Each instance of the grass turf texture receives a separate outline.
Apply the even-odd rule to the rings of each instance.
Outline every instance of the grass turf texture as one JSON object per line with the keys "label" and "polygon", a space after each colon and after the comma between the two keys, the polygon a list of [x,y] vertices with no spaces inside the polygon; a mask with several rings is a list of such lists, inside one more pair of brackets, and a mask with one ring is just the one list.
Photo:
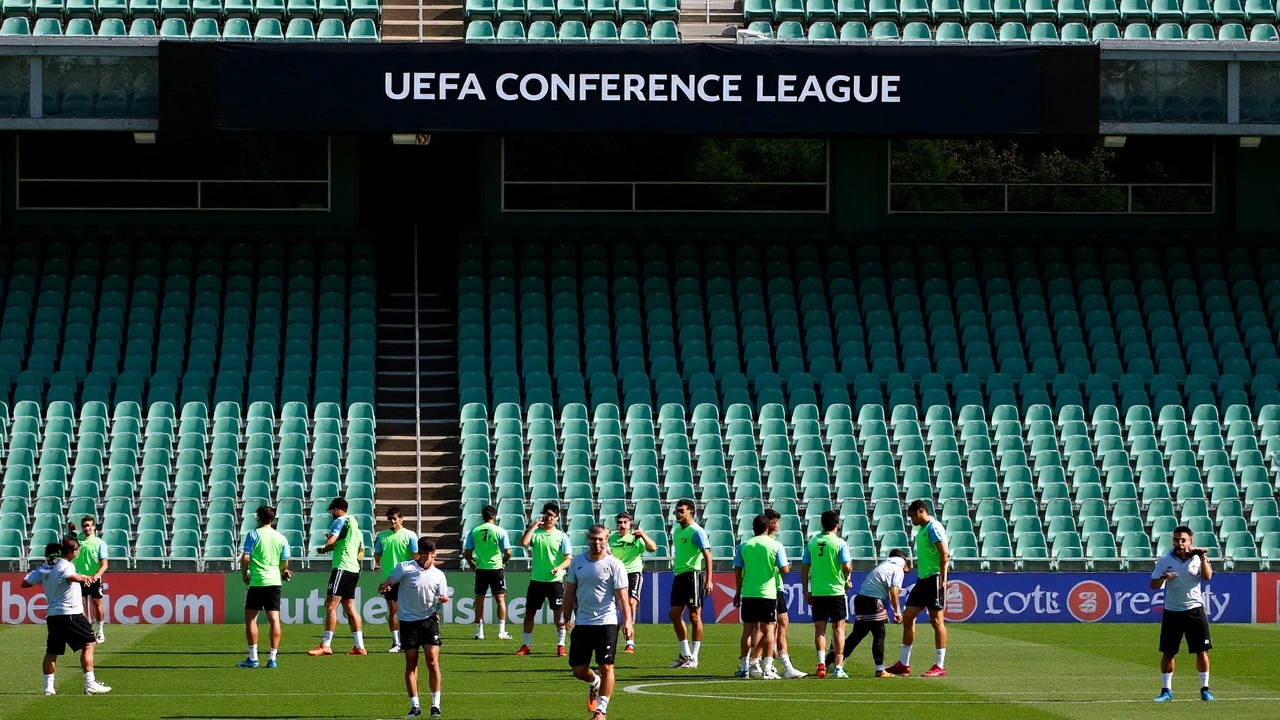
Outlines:
{"label": "grass turf texture", "polygon": [[[668,670],[677,649],[670,626],[640,626],[636,655],[619,655],[618,680],[608,716],[615,719],[677,717],[717,720],[766,713],[771,718],[886,716],[1002,719],[1009,718],[1158,718],[1227,715],[1236,718],[1276,718],[1280,691],[1280,627],[1215,625],[1212,684],[1218,703],[1209,707],[1198,699],[1198,681],[1192,656],[1179,655],[1173,706],[1151,703],[1159,689],[1157,625],[956,625],[951,626],[946,679],[871,679],[869,638],[846,664],[849,680],[748,681],[730,679],[737,667],[739,627],[709,625],[697,670]],[[311,658],[303,654],[319,640],[316,627],[286,626],[279,669],[240,670],[234,666],[245,656],[241,626],[107,626],[108,642],[97,652],[97,678],[115,689],[108,697],[85,697],[76,656],[63,656],[58,669],[58,697],[42,697],[40,666],[46,629],[29,626],[0,626],[0,718],[240,718],[401,717],[409,705],[403,687],[403,656],[386,654],[390,639],[385,626],[369,629],[367,657],[346,657],[351,635],[340,629],[333,657]],[[473,626],[445,626],[443,711],[446,718],[585,718],[586,685],[573,679],[564,659],[554,657],[553,630],[538,626],[533,658],[514,657],[520,639],[499,642],[491,624],[485,641],[472,640]],[[793,625],[789,631],[790,653],[798,668],[812,673],[815,662],[811,625]],[[923,624],[913,655],[912,669],[918,676],[933,662],[932,632]],[[898,626],[890,626],[886,659],[895,660],[901,638]],[[429,702],[425,670],[419,672],[424,709]]]}

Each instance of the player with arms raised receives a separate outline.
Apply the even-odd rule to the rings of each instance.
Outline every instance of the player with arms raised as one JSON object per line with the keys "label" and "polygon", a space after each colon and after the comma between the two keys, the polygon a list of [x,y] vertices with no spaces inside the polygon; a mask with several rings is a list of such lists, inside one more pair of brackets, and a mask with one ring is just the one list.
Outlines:
{"label": "player with arms raised", "polygon": [[81,666],[84,673],[84,692],[90,696],[109,693],[112,689],[96,681],[93,663],[95,642],[89,622],[84,613],[82,597],[82,586],[99,580],[100,576],[77,574],[71,560],[77,556],[79,544],[75,538],[67,537],[60,543],[49,543],[45,549],[46,562],[28,574],[21,583],[21,588],[30,588],[42,584],[47,609],[46,614],[47,641],[42,666],[44,677],[44,695],[56,695],[55,682],[56,660],[69,647],[74,652],[81,651]]}
{"label": "player with arms raised", "polygon": [[1215,700],[1209,688],[1209,651],[1212,647],[1208,620],[1200,583],[1211,580],[1213,571],[1204,548],[1193,547],[1193,531],[1188,526],[1178,526],[1173,532],[1173,546],[1170,552],[1157,561],[1151,577],[1150,586],[1152,590],[1164,589],[1163,612],[1160,638],[1162,689],[1155,702],[1172,702],[1172,678],[1179,646],[1184,638],[1189,652],[1195,655],[1200,676],[1201,700],[1208,701]]}

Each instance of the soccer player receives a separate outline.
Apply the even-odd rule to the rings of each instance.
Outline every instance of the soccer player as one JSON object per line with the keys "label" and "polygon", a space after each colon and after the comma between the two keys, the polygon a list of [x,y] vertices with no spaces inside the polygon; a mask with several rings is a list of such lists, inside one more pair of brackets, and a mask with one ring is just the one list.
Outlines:
{"label": "soccer player", "polygon": [[1209,686],[1210,661],[1208,652],[1211,647],[1209,622],[1200,587],[1201,581],[1210,581],[1214,573],[1204,548],[1193,547],[1193,532],[1188,526],[1178,526],[1173,532],[1173,548],[1157,561],[1151,577],[1150,588],[1155,591],[1164,588],[1164,610],[1161,627],[1159,649],[1163,656],[1161,661],[1162,689],[1155,702],[1172,702],[1172,678],[1175,667],[1175,659],[1184,636],[1189,653],[1195,654],[1203,701],[1214,701]]}
{"label": "soccer player", "polygon": [[929,514],[927,504],[918,498],[909,505],[907,512],[912,524],[917,528],[915,540],[918,578],[908,597],[905,610],[901,617],[903,626],[903,642],[899,660],[886,670],[892,675],[909,676],[910,655],[915,636],[915,622],[918,615],[927,608],[935,637],[935,662],[932,668],[924,673],[923,677],[942,677],[946,675],[945,662],[947,634],[944,622],[949,554],[944,526]]}
{"label": "soccer player", "polygon": [[[628,512],[621,512],[616,517],[617,530],[608,537],[608,544],[610,552],[623,563],[627,573],[629,601],[632,619],[637,616],[638,605],[643,583],[643,552],[656,552],[657,546],[653,539],[637,527],[633,527],[633,518]],[[626,638],[625,653],[635,653],[635,637],[633,631]]]}
{"label": "soccer player", "polygon": [[[633,634],[633,615],[628,596],[628,574],[622,562],[608,551],[608,529],[597,523],[588,530],[588,550],[572,560],[567,573],[565,615],[577,608],[577,620],[571,636],[569,663],[575,677],[589,684],[588,707],[592,720],[605,720],[615,683],[614,664],[619,631],[618,618],[620,613],[625,637]],[[593,653],[599,670],[593,672],[590,666]]]}
{"label": "soccer player", "polygon": [[[775,634],[777,627],[777,597],[780,587],[779,577],[790,570],[784,547],[768,534],[769,522],[765,514],[753,519],[753,537],[740,545],[736,551],[734,560],[736,589],[733,605],[740,608],[744,637],[749,635],[754,639],[753,646],[741,660],[738,677],[745,671],[751,679],[781,679],[774,668]],[[759,662],[763,655],[763,668]]]}
{"label": "soccer player", "polygon": [[[418,538],[403,527],[403,517],[400,508],[393,506],[387,511],[387,519],[391,527],[379,533],[375,538],[373,550],[375,561],[380,563],[383,582],[402,563],[418,559]],[[388,605],[388,624],[392,639],[392,645],[388,652],[393,653],[401,652],[400,633],[397,609],[398,588],[394,586],[387,592],[381,594]]]}
{"label": "soccer player", "polygon": [[[712,593],[711,550],[708,535],[694,520],[695,505],[692,499],[684,498],[676,502],[675,515],[678,526],[673,532],[674,558],[674,575],[670,596],[670,616],[679,645],[679,656],[669,667],[692,669],[697,668],[703,633],[701,610],[704,598]],[[683,618],[688,607],[693,641],[691,647]]]}
{"label": "soccer player", "polygon": [[886,671],[884,661],[885,626],[889,618],[887,608],[891,604],[895,618],[903,618],[899,600],[905,572],[910,569],[909,559],[903,551],[896,549],[890,551],[888,558],[868,574],[854,599],[855,624],[852,631],[844,643],[845,651],[850,654],[869,633],[873,636],[872,653],[875,666],[875,678],[893,677],[892,673]]}
{"label": "soccer player", "polygon": [[259,630],[257,620],[260,611],[266,612],[270,630],[271,649],[266,668],[276,668],[278,650],[282,633],[280,614],[282,581],[292,577],[287,565],[292,554],[286,538],[272,527],[275,516],[274,508],[263,505],[256,510],[258,528],[246,534],[241,561],[244,582],[248,585],[245,600],[245,625],[249,656],[237,666],[246,669],[259,668],[258,645]]}
{"label": "soccer player", "polygon": [[401,630],[401,641],[405,659],[405,681],[411,704],[407,717],[418,717],[422,715],[417,684],[419,649],[425,651],[428,670],[428,682],[431,693],[430,718],[441,718],[441,693],[442,679],[439,661],[441,638],[438,613],[441,605],[450,599],[445,575],[435,565],[435,543],[431,538],[424,536],[417,540],[418,552],[413,559],[396,566],[380,585],[379,592],[386,594],[396,587],[398,594],[397,609]]}
{"label": "soccer player", "polygon": [[[103,584],[101,578],[108,569],[108,547],[96,533],[96,524],[93,517],[87,515],[82,518],[81,524],[82,533],[77,538],[81,548],[74,561],[77,574],[99,578],[83,588],[83,595],[90,600],[85,606],[86,615],[91,622],[97,644],[104,644]],[[69,526],[70,534],[74,534],[74,526]]]}
{"label": "soccer player", "polygon": [[[799,670],[793,666],[789,657],[787,637],[789,625],[789,616],[788,599],[785,590],[785,578],[779,576],[778,581],[777,608],[777,638],[778,660],[783,664],[783,671],[782,678],[787,679],[797,679],[806,677],[807,673]],[[780,527],[781,514],[771,508],[767,508],[764,513],[769,525],[769,536],[776,540]]]}
{"label": "soccer player", "polygon": [[90,696],[109,693],[111,688],[96,681],[93,663],[95,640],[91,626],[83,611],[82,586],[100,580],[100,575],[83,575],[76,573],[71,560],[76,557],[81,546],[74,537],[65,537],[62,542],[49,543],[45,549],[46,563],[32,571],[21,581],[21,587],[30,588],[42,583],[46,605],[47,644],[42,666],[44,677],[44,692],[46,696],[56,694],[55,683],[56,660],[68,647],[74,652],[80,652],[85,681],[84,692]]}
{"label": "soccer player", "polygon": [[311,656],[327,656],[333,654],[331,646],[337,622],[337,607],[340,601],[347,615],[354,640],[354,647],[346,654],[354,656],[368,655],[364,646],[360,615],[354,601],[360,573],[360,562],[363,546],[363,536],[355,519],[347,514],[348,504],[345,498],[339,497],[330,502],[329,509],[334,520],[326,535],[326,543],[318,549],[319,554],[333,553],[332,566],[326,601],[326,622],[321,644],[307,653]]}
{"label": "soccer player", "polygon": [[505,574],[504,568],[511,556],[511,545],[507,531],[497,525],[497,509],[490,504],[481,509],[483,524],[473,529],[464,540],[464,558],[472,567],[475,573],[474,587],[476,622],[476,639],[484,640],[484,604],[486,593],[490,592],[494,595],[498,624],[498,639],[503,640],[513,639],[506,629],[507,614]]}
{"label": "soccer player", "polygon": [[805,601],[813,610],[815,641],[818,660],[816,674],[818,678],[826,678],[826,625],[831,622],[833,633],[834,664],[833,678],[848,678],[843,666],[844,651],[843,634],[848,612],[846,591],[851,587],[852,557],[847,544],[839,535],[840,521],[836,510],[823,511],[820,517],[823,533],[817,535],[806,545],[802,556],[801,581],[806,593]]}
{"label": "soccer player", "polygon": [[528,587],[523,628],[523,643],[516,655],[526,656],[531,654],[535,614],[548,602],[557,628],[557,656],[565,656],[566,615],[562,614],[564,591],[563,576],[572,561],[571,548],[568,537],[556,527],[559,516],[559,507],[554,503],[546,503],[539,522],[529,525],[518,543],[523,547],[530,547],[532,574]]}

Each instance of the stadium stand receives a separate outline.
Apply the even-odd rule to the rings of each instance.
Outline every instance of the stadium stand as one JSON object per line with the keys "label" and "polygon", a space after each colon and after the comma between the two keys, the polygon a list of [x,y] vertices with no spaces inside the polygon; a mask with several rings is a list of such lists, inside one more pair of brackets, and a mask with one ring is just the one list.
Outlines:
{"label": "stadium stand", "polygon": [[378,26],[382,12],[379,0],[263,0],[160,0],[78,0],[31,4],[28,0],[11,1],[4,4],[4,20],[0,27],[0,36],[159,37],[168,39],[219,40],[379,42]]}
{"label": "stadium stand", "polygon": [[113,558],[137,565],[232,560],[259,504],[273,503],[295,554],[304,558],[328,524],[327,502],[342,494],[366,529],[372,528],[374,468],[374,267],[371,244],[334,237],[315,242],[227,242],[221,237],[198,243],[166,238],[135,241],[111,237],[81,242],[24,242],[0,247],[0,285],[5,295],[0,331],[0,460],[4,469],[0,522],[0,560],[42,555],[44,545],[85,514],[98,519]]}
{"label": "stadium stand", "polygon": [[732,558],[734,539],[767,504],[783,514],[782,543],[796,555],[823,510],[837,508],[856,558],[867,561],[910,544],[902,509],[916,498],[929,502],[945,525],[960,566],[1125,568],[1166,552],[1174,525],[1190,524],[1199,543],[1240,569],[1263,565],[1280,553],[1280,523],[1273,484],[1280,447],[1280,367],[1275,340],[1280,312],[1280,252],[1274,247],[1120,247],[1079,243],[1014,247],[754,244],[736,238],[734,246],[488,244],[461,248],[458,287],[463,529],[478,523],[480,506],[496,503],[504,526],[518,533],[542,502],[561,502],[575,544],[592,523],[626,509],[659,538],[670,537],[670,508],[680,497],[695,497],[717,559]]}

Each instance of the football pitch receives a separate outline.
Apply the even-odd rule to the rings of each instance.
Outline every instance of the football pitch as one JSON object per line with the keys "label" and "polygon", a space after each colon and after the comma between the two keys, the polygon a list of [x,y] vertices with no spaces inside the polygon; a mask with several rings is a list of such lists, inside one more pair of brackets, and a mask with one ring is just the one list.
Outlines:
{"label": "football pitch", "polygon": [[[863,644],[846,663],[850,680],[736,681],[738,626],[708,626],[699,669],[668,670],[677,649],[670,626],[639,626],[637,654],[620,656],[610,718],[693,718],[715,720],[735,718],[924,717],[999,720],[1017,718],[1150,718],[1193,717],[1274,718],[1280,716],[1280,629],[1275,626],[1215,625],[1211,684],[1218,701],[1211,707],[1200,701],[1193,657],[1180,655],[1173,706],[1152,704],[1159,685],[1156,625],[955,625],[951,626],[946,679],[873,679],[869,645]],[[334,657],[310,658],[303,653],[319,641],[316,626],[286,626],[279,669],[240,670],[234,666],[245,656],[242,626],[111,626],[97,657],[97,679],[113,687],[110,696],[84,697],[77,660],[67,655],[59,664],[57,697],[40,695],[44,627],[0,625],[0,716],[7,718],[393,718],[407,711],[402,656],[386,654],[390,638],[385,626],[368,628],[368,657],[343,657],[352,644],[344,628],[334,641]],[[537,627],[533,658],[514,657],[519,641],[497,641],[495,626],[488,626],[489,641],[474,641],[471,626],[445,626],[443,717],[448,718],[585,718],[586,685],[573,679],[563,659],[554,656],[554,632],[545,626]],[[815,663],[811,625],[792,625],[789,636],[792,659],[801,670],[812,671]],[[919,674],[933,662],[933,640],[926,624],[913,654],[913,671]],[[899,626],[889,626],[887,659],[895,660],[900,640]],[[425,706],[429,700],[423,671],[421,689]]]}

